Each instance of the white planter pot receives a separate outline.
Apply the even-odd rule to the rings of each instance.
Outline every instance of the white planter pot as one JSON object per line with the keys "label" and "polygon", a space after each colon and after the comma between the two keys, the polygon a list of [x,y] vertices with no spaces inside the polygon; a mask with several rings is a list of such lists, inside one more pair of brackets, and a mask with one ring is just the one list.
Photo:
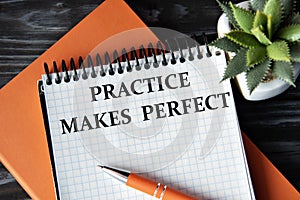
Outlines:
{"label": "white planter pot", "polygon": [[[256,89],[250,94],[250,91],[248,90],[246,78],[246,73],[242,73],[236,76],[236,81],[245,99],[255,101],[267,99],[275,96],[283,92],[290,87],[290,85],[283,81],[279,79],[275,79],[269,82],[265,83],[260,83]],[[222,37],[231,30],[228,19],[225,14],[222,14],[219,19],[217,25],[218,37]],[[295,78],[297,78],[300,72],[300,65],[298,62],[295,66],[294,64],[295,70]],[[236,4],[244,8],[248,9],[249,1],[245,1],[238,4]],[[231,57],[235,54],[229,54]]]}

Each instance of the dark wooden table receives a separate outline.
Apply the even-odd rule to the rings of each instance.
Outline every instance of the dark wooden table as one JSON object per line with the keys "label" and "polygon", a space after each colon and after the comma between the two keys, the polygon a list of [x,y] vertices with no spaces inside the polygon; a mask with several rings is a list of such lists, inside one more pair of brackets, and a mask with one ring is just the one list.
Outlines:
{"label": "dark wooden table", "polygon": [[[98,0],[96,1],[88,0],[82,1],[60,0],[47,1],[33,0],[1,0],[0,5],[0,86],[1,88],[61,37],[77,23],[102,2]],[[282,94],[272,99],[258,102],[245,101],[233,83],[233,87],[237,110],[241,128],[265,154],[272,162],[296,188],[300,192],[300,78],[296,82],[297,88],[291,88]],[[149,26],[158,26],[173,29],[188,34],[201,34],[203,31],[211,33],[216,33],[216,26],[217,18],[221,13],[214,0],[189,0],[185,1],[173,0],[166,2],[159,0],[155,0],[139,1],[127,0],[127,2],[142,20]],[[0,199],[28,199],[29,197],[0,163]]]}

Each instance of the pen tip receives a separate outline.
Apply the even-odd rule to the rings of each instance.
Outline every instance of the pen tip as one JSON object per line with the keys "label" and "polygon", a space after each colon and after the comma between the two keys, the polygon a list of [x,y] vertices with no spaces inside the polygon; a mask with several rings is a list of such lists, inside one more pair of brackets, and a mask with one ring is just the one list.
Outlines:
{"label": "pen tip", "polygon": [[98,167],[103,168],[105,167],[102,165],[98,165]]}

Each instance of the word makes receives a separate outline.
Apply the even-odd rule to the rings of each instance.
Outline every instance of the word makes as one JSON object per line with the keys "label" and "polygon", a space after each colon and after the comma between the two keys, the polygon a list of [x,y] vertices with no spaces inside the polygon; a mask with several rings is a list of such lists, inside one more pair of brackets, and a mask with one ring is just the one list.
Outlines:
{"label": "word makes", "polygon": [[83,131],[95,129],[121,125],[122,124],[127,124],[131,122],[131,117],[129,114],[129,109],[123,109],[121,112],[117,111],[112,111],[94,114],[91,116],[84,115],[83,119],[78,119],[78,117],[73,117],[70,122],[68,125],[68,122],[64,119],[60,119],[62,130],[62,134],[66,134],[67,133]]}

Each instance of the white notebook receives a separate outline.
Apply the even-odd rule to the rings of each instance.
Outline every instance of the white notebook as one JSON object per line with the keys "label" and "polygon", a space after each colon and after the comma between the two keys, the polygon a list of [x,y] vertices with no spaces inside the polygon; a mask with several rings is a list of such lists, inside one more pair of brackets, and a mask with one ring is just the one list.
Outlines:
{"label": "white notebook", "polygon": [[[245,200],[254,198],[249,172],[243,146],[231,87],[228,81],[220,82],[226,63],[224,52],[210,47],[208,52],[206,46],[196,46],[163,53],[148,49],[136,51],[136,55],[140,55],[140,59],[129,60],[131,54],[135,59],[135,54],[127,52],[128,61],[123,54],[123,61],[113,63],[109,63],[114,54],[109,53],[102,57],[104,65],[61,72],[44,74],[42,78],[41,90],[44,94],[47,116],[50,152],[51,153],[58,198],[63,199],[139,200],[144,199],[149,200],[154,198],[126,186],[113,179],[102,171],[98,166],[100,164],[129,170],[155,180],[200,199],[215,199]],[[100,65],[99,56],[94,63]],[[142,55],[147,52],[147,59]]]}

